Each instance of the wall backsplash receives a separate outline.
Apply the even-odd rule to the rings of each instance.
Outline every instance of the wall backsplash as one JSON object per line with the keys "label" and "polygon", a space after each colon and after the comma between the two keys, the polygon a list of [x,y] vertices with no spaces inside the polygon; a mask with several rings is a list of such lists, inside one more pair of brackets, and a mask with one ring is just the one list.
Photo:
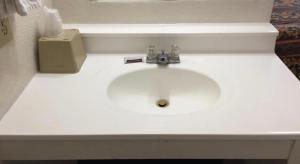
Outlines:
{"label": "wall backsplash", "polygon": [[[0,48],[0,118],[7,112],[9,108],[15,101],[26,86],[29,82],[36,72],[37,41],[39,37],[43,32],[43,15],[42,8],[38,10],[34,10],[29,16],[25,17],[21,17],[17,15],[13,16],[9,18],[11,26],[13,33],[13,40],[7,44]],[[45,0],[45,4],[50,7],[52,4],[51,0]]]}
{"label": "wall backsplash", "polygon": [[268,22],[272,11],[273,0],[210,0],[188,1],[183,0],[179,2],[163,3],[93,3],[87,0],[53,0],[53,4],[59,11],[65,23],[83,23],[87,24],[104,23],[192,23],[199,22],[203,23],[240,22]]}

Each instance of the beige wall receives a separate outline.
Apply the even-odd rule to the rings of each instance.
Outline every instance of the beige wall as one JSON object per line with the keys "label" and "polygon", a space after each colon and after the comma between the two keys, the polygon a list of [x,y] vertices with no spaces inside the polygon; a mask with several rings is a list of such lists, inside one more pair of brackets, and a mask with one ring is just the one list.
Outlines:
{"label": "beige wall", "polygon": [[180,2],[158,3],[92,3],[87,0],[53,0],[54,7],[58,8],[65,23],[92,23],[90,24],[99,23],[192,23],[199,23],[208,22],[212,23],[229,22],[269,22],[273,5],[273,0],[208,0],[190,1]]}
{"label": "beige wall", "polygon": [[[29,16],[25,17],[21,17],[16,15],[9,18],[14,37],[14,39],[7,44],[0,48],[0,118],[7,112],[9,108],[14,102],[26,86],[36,72],[37,40],[43,31],[43,18],[42,10],[40,9],[32,12]],[[44,1],[47,5],[51,5],[51,1],[49,0]]]}

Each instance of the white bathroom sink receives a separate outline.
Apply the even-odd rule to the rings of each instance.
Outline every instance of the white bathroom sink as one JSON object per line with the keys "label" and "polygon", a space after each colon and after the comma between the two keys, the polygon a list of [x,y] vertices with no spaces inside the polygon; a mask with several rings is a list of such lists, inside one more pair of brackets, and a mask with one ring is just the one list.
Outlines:
{"label": "white bathroom sink", "polygon": [[193,112],[201,110],[205,110],[217,103],[221,94],[221,90],[216,81],[205,75],[191,70],[165,67],[159,67],[155,68],[134,71],[121,75],[111,82],[108,88],[108,94],[111,101],[119,106],[119,109],[129,110],[135,112],[150,114],[180,114]]}

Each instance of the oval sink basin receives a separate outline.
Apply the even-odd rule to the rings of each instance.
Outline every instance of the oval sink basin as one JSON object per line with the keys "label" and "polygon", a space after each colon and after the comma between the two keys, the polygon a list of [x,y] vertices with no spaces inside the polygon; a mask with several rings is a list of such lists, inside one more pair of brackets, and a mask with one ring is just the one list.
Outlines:
{"label": "oval sink basin", "polygon": [[150,114],[178,114],[189,113],[201,110],[208,109],[216,103],[220,97],[221,93],[219,85],[212,79],[200,73],[183,69],[165,68],[158,68],[154,69],[146,69],[128,73],[116,78],[110,85],[108,89],[108,95],[112,102],[119,106],[119,108],[136,112]]}

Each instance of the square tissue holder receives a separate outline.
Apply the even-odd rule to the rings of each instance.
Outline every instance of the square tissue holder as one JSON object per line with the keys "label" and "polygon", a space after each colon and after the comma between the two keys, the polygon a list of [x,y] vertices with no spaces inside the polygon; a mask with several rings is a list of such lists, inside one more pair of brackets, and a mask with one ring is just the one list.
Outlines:
{"label": "square tissue holder", "polygon": [[64,34],[56,37],[43,37],[39,39],[39,71],[42,73],[78,73],[81,68],[87,56],[79,30],[75,29],[71,29],[69,30],[64,30]]}

